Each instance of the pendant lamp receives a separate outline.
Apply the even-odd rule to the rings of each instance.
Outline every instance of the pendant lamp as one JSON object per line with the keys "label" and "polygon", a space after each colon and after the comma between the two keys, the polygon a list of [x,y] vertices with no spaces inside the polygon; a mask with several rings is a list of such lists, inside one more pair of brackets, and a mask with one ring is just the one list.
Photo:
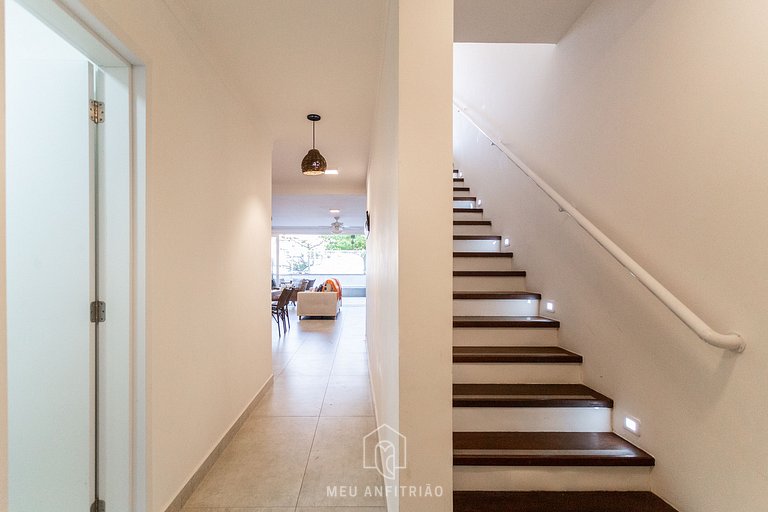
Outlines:
{"label": "pendant lamp", "polygon": [[309,114],[306,118],[312,122],[312,147],[302,161],[301,166],[302,174],[310,176],[324,174],[327,167],[327,164],[325,159],[315,147],[315,123],[321,119],[321,116],[317,114]]}

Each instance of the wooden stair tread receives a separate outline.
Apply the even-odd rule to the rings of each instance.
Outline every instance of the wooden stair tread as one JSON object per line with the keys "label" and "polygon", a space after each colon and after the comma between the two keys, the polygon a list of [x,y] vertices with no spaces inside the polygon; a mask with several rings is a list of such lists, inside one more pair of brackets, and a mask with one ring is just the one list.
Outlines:
{"label": "wooden stair tread", "polygon": [[453,432],[454,465],[493,466],[653,466],[655,462],[652,456],[612,432]]}
{"label": "wooden stair tread", "polygon": [[454,196],[452,201],[476,201],[478,197],[474,196]]}
{"label": "wooden stair tread", "polygon": [[540,491],[518,492],[483,491],[454,491],[453,512],[496,512],[503,511],[526,512],[676,512],[676,510],[653,493],[632,491],[616,492],[597,491],[585,492],[546,492]]}
{"label": "wooden stair tread", "polygon": [[478,213],[482,214],[483,212],[483,208],[453,208],[453,212],[456,213]]}
{"label": "wooden stair tread", "polygon": [[470,327],[493,328],[560,328],[560,322],[549,318],[537,316],[453,316],[453,327]]}
{"label": "wooden stair tread", "polygon": [[453,363],[460,363],[582,363],[582,356],[555,346],[502,346],[498,347],[490,346],[454,346],[453,351]]}
{"label": "wooden stair tread", "polygon": [[454,192],[468,192],[470,191],[470,187],[458,187],[454,186],[453,188]]}
{"label": "wooden stair tread", "polygon": [[492,258],[513,258],[513,252],[494,252],[472,251],[453,251],[453,258],[462,257],[469,257]]}
{"label": "wooden stair tread", "polygon": [[526,277],[526,271],[518,270],[509,271],[493,270],[487,270],[459,271],[453,270],[453,277]]}
{"label": "wooden stair tread", "polygon": [[459,235],[453,235],[453,240],[489,240],[500,241],[502,237],[499,235],[470,235],[463,234]]}
{"label": "wooden stair tread", "polygon": [[462,292],[453,291],[453,299],[473,300],[494,299],[500,300],[502,299],[513,300],[541,300],[541,294],[533,292],[523,291],[460,291]]}
{"label": "wooden stair tread", "polygon": [[453,384],[453,407],[528,407],[613,408],[613,400],[582,384]]}
{"label": "wooden stair tread", "polygon": [[461,226],[491,226],[492,222],[489,220],[454,220],[453,223],[454,226],[460,225]]}
{"label": "wooden stair tread", "polygon": [[462,183],[464,182],[464,178],[460,178],[454,177],[453,180],[454,183]]}

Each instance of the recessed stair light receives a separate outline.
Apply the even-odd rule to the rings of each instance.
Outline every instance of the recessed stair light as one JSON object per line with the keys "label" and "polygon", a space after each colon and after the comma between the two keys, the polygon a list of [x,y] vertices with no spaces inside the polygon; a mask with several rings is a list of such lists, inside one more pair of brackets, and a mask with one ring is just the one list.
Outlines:
{"label": "recessed stair light", "polygon": [[629,431],[638,436],[640,435],[640,428],[641,422],[636,418],[630,417],[632,416],[628,416],[624,418],[624,428]]}

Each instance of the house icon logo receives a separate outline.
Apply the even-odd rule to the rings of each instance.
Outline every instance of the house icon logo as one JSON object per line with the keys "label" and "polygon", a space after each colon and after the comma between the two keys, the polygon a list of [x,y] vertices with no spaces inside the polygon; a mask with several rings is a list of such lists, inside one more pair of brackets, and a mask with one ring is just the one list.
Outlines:
{"label": "house icon logo", "polygon": [[396,471],[407,467],[407,454],[406,437],[395,429],[386,424],[383,424],[366,435],[363,439],[363,467],[367,469],[375,469],[386,479],[393,480],[396,475]]}

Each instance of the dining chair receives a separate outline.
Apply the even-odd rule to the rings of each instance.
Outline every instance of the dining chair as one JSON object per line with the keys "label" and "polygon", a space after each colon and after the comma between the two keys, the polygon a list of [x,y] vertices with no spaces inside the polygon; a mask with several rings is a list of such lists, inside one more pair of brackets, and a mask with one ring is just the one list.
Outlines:
{"label": "dining chair", "polygon": [[290,288],[284,288],[276,301],[272,302],[272,318],[276,321],[278,328],[278,333],[280,336],[280,321],[282,318],[283,324],[283,333],[287,333],[287,329],[290,323],[287,306],[288,302],[293,290]]}

